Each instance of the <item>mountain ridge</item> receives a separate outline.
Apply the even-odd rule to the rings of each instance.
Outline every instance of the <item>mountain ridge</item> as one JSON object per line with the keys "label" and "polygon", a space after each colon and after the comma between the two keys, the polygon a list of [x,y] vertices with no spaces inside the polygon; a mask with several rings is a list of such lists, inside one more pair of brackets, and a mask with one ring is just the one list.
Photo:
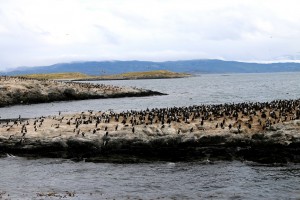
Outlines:
{"label": "mountain ridge", "polygon": [[228,61],[212,59],[203,59],[199,60],[189,60],[167,61],[160,62],[131,60],[129,61],[88,61],[61,63],[46,66],[28,67],[20,67],[10,71],[4,72],[0,72],[1,75],[13,75],[30,74],[51,73],[74,72],[84,73],[90,75],[111,75],[120,73],[135,72],[158,70],[167,70],[182,73],[190,73],[194,74],[201,73],[257,73],[280,72],[300,72],[300,63],[293,62],[275,63],[253,63],[237,61]]}

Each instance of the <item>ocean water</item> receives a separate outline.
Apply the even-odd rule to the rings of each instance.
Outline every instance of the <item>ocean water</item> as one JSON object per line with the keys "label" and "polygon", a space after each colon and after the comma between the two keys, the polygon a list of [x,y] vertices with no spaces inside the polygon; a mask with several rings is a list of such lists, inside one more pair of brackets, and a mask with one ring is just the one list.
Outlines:
{"label": "ocean water", "polygon": [[[289,164],[282,166],[273,166],[259,165],[255,163],[245,162],[218,162],[212,163],[206,162],[184,163],[180,162],[176,163],[158,162],[154,163],[134,164],[89,163],[83,162],[73,162],[69,160],[55,159],[30,159],[15,157],[8,157],[0,159],[1,172],[0,177],[0,194],[3,193],[3,198],[20,199],[134,199],[300,199],[300,165],[294,164]],[[68,196],[68,192],[73,193],[75,196]],[[53,194],[50,197],[46,194]]]}
{"label": "ocean water", "polygon": [[[12,155],[0,158],[0,198],[7,199],[300,199],[300,164],[289,163],[284,165],[261,165],[256,163],[235,161],[231,162],[223,161],[213,163],[209,161],[201,162],[179,162],[175,163],[161,162],[133,164],[94,163],[82,162],[74,162],[70,160],[58,159],[33,159],[16,157]],[[154,90],[170,94],[166,96],[157,96],[136,98],[107,99],[64,102],[59,102],[42,104],[14,106],[0,109],[0,118],[32,117],[46,116],[56,114],[60,111],[64,113],[80,112],[90,110],[105,110],[112,109],[117,111],[158,107],[185,106],[203,104],[254,101],[270,101],[276,99],[300,99],[300,73],[276,73],[272,74],[241,74],[219,75],[204,75],[182,79],[171,79],[116,81],[102,81],[98,83],[132,86]]]}
{"label": "ocean water", "polygon": [[265,74],[230,74],[226,75],[214,74],[209,74],[193,77],[181,79],[162,79],[140,80],[106,81],[95,81],[91,83],[100,83],[125,86],[130,86],[158,91],[169,95],[164,96],[136,97],[127,98],[105,99],[61,102],[27,105],[21,105],[3,108],[0,108],[0,118],[16,118],[20,115],[25,118],[52,115],[56,114],[60,111],[63,113],[69,113],[80,112],[89,110],[102,111],[110,109],[117,111],[128,110],[133,109],[137,110],[158,107],[184,106],[204,104],[214,104],[235,102],[258,101],[271,101],[275,99],[295,99],[300,98],[300,73],[267,73]]}

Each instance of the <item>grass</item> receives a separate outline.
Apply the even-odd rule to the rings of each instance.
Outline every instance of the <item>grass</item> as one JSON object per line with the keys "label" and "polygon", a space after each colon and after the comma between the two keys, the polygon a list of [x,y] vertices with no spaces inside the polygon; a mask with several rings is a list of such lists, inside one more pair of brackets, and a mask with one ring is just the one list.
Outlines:
{"label": "grass", "polygon": [[182,73],[178,73],[165,70],[157,70],[153,71],[137,72],[130,72],[121,74],[102,76],[96,78],[107,79],[135,79],[152,78],[169,78],[184,77],[191,76],[188,74]]}
{"label": "grass", "polygon": [[22,77],[38,79],[63,79],[78,79],[91,78],[93,77],[82,73],[74,72],[70,72],[72,73],[55,73],[41,74],[37,74],[21,75]]}
{"label": "grass", "polygon": [[87,80],[100,80],[121,79],[141,79],[162,78],[177,78],[186,77],[190,76],[190,74],[182,73],[178,73],[165,70],[154,70],[156,71],[135,72],[131,72],[120,74],[111,75],[99,76],[91,76],[81,73],[76,72],[70,73],[57,73],[41,74],[37,74],[21,75],[21,76],[29,78],[40,79],[45,79],[66,80],[78,80],[82,79]]}

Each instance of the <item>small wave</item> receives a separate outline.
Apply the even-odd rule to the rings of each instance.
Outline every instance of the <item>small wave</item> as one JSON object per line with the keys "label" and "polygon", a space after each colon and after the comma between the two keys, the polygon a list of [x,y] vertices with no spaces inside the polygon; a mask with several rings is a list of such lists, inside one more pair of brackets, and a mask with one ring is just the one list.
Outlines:
{"label": "small wave", "polygon": [[176,164],[172,162],[168,162],[167,165],[171,167],[175,166]]}
{"label": "small wave", "polygon": [[13,154],[6,153],[6,157],[11,158],[15,158],[17,156],[11,155]]}

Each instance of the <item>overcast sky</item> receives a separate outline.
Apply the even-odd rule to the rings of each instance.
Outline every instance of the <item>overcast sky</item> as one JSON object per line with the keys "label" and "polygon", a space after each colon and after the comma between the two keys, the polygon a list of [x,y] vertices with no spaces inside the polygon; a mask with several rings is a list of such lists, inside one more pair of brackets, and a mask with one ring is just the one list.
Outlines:
{"label": "overcast sky", "polygon": [[300,1],[295,0],[182,0],[30,0],[0,0],[0,70],[20,66],[29,66],[46,65],[60,62],[98,60],[150,60],[155,61],[214,58],[227,60],[254,61],[300,60]]}

